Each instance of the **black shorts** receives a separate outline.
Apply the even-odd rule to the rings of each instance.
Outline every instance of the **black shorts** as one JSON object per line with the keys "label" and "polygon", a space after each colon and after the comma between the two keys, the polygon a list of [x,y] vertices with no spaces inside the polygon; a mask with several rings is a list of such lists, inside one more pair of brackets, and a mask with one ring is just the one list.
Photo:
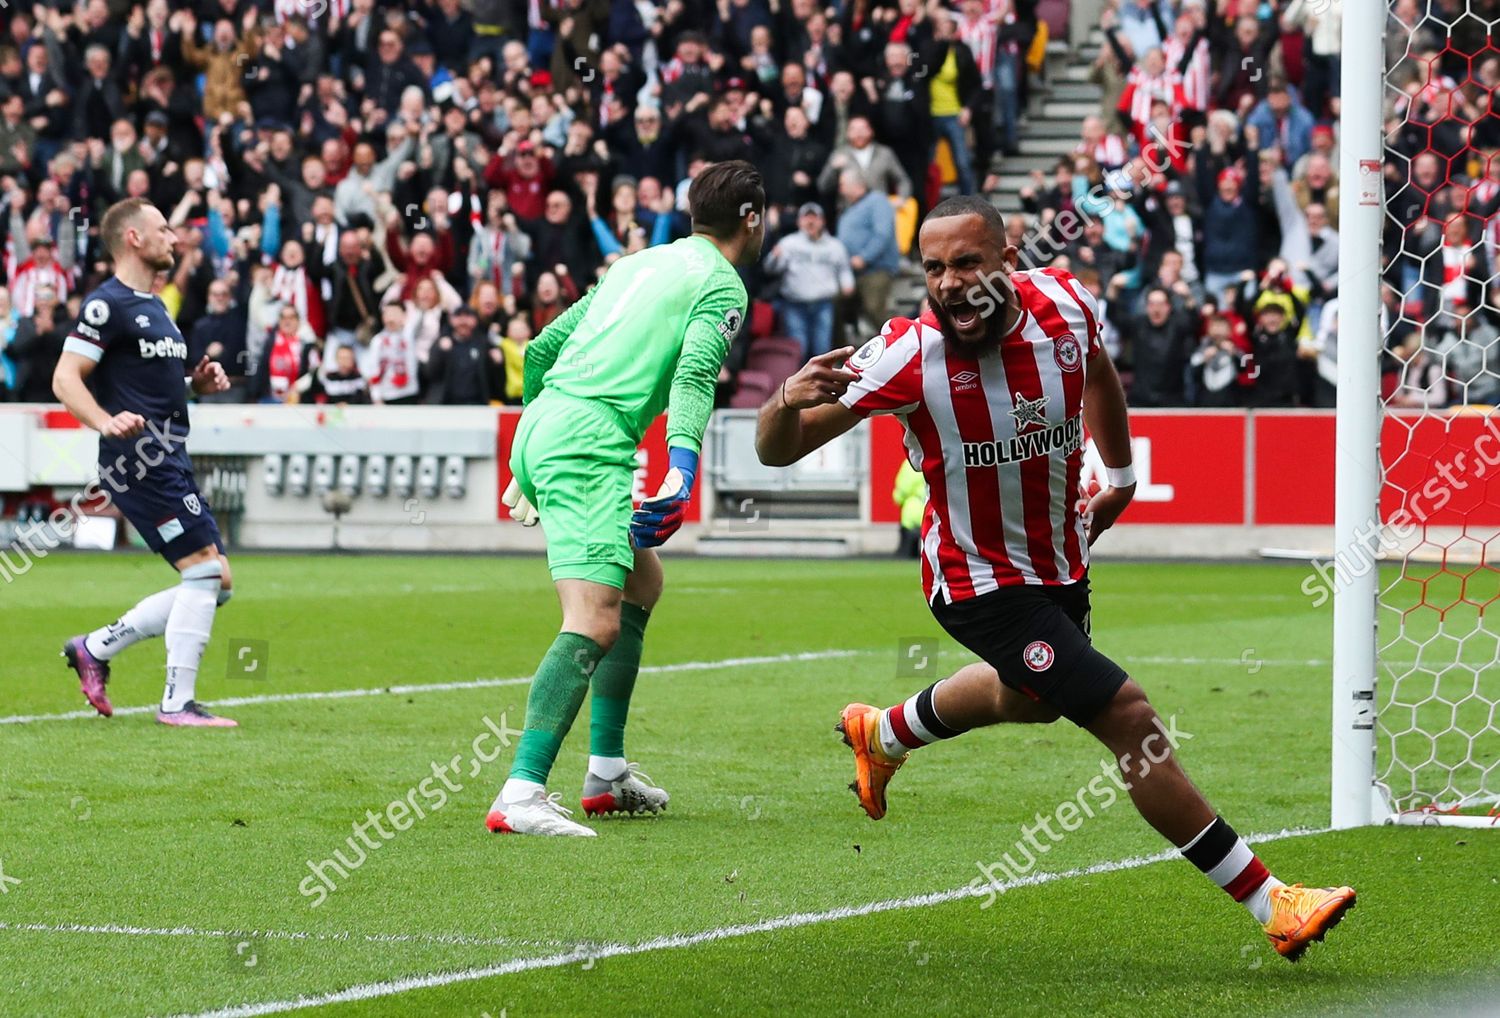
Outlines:
{"label": "black shorts", "polygon": [[1129,676],[1121,667],[1093,647],[1089,636],[1090,608],[1087,580],[1065,585],[1030,585],[1007,588],[951,604],[933,603],[932,613],[950,636],[996,669],[1003,684],[1051,707],[1077,725],[1086,725],[1114,696]]}
{"label": "black shorts", "polygon": [[100,487],[141,535],[150,549],[161,556],[170,564],[205,547],[213,546],[223,553],[224,543],[210,507],[198,488],[190,468],[170,459],[148,466],[138,462],[124,469],[114,469]]}

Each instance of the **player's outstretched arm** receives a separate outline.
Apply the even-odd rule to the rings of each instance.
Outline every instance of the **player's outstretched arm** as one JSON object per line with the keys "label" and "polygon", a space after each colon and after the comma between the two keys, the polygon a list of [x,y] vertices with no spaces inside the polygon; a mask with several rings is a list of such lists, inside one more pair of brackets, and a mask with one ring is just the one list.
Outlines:
{"label": "player's outstretched arm", "polygon": [[1088,518],[1086,529],[1087,542],[1091,547],[1100,534],[1112,526],[1133,498],[1136,489],[1126,399],[1122,384],[1108,355],[1102,352],[1088,362],[1083,401],[1083,411],[1086,425],[1106,468],[1107,485],[1090,499],[1086,511]]}
{"label": "player's outstretched arm", "polygon": [[53,376],[53,392],[71,414],[81,423],[108,438],[132,438],[144,432],[146,421],[141,415],[127,411],[112,415],[99,405],[86,385],[86,378],[93,371],[96,361],[87,356],[65,350],[61,355]]}
{"label": "player's outstretched arm", "polygon": [[859,375],[840,366],[855,352],[853,347],[847,347],[814,357],[780,387],[760,409],[755,447],[762,463],[769,466],[788,466],[853,428],[861,418],[838,401]]}

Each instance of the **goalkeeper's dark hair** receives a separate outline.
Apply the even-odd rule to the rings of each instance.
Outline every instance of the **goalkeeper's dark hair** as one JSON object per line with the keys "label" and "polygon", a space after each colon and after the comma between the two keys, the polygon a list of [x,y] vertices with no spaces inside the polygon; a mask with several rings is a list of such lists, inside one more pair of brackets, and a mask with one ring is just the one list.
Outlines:
{"label": "goalkeeper's dark hair", "polygon": [[745,160],[733,160],[712,164],[702,170],[693,180],[688,190],[688,204],[694,232],[705,233],[719,240],[730,240],[738,234],[742,224],[753,215],[752,226],[764,215],[766,204],[762,175],[754,165]]}
{"label": "goalkeeper's dark hair", "polygon": [[1006,227],[1003,214],[986,198],[976,195],[958,195],[941,200],[927,215],[925,221],[965,215],[978,215],[983,219],[988,230],[1003,249],[1005,245]]}

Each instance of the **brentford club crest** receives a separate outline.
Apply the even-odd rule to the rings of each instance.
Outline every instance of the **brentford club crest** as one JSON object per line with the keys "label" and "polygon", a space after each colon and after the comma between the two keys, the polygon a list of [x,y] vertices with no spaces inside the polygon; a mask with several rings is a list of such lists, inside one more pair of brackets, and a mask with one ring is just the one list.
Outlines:
{"label": "brentford club crest", "polygon": [[1070,333],[1065,333],[1054,340],[1054,357],[1060,369],[1066,372],[1074,372],[1080,369],[1082,361],[1082,353],[1076,337]]}
{"label": "brentford club crest", "polygon": [[1023,652],[1023,660],[1027,667],[1034,672],[1043,672],[1050,668],[1055,658],[1055,652],[1048,642],[1038,640],[1029,644]]}

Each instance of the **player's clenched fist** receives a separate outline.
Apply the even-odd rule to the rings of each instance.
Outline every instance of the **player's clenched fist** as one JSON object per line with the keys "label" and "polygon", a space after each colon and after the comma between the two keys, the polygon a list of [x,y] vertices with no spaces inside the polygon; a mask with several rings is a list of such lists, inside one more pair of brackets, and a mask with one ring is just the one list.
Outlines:
{"label": "player's clenched fist", "polygon": [[132,438],[141,434],[145,430],[146,420],[141,415],[127,411],[122,411],[106,420],[99,429],[101,435],[106,438]]}
{"label": "player's clenched fist", "polygon": [[230,387],[227,375],[221,365],[205,355],[193,371],[191,381],[193,391],[201,395],[226,391]]}
{"label": "player's clenched fist", "polygon": [[782,384],[782,399],[789,408],[799,410],[834,403],[846,392],[849,384],[858,378],[857,374],[841,366],[856,350],[852,347],[844,347],[814,357],[801,369]]}

